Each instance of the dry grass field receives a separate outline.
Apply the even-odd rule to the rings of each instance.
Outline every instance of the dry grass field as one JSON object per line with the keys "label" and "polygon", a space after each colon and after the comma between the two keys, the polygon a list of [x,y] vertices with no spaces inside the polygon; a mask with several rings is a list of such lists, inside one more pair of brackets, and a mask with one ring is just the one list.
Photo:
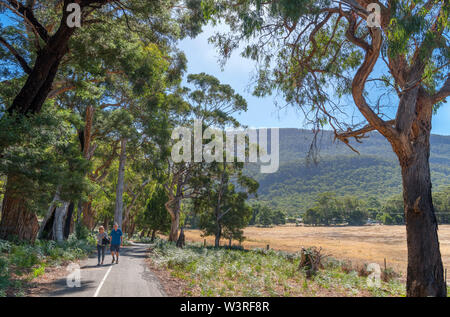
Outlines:
{"label": "dry grass field", "polygon": [[[294,252],[298,251],[302,246],[308,247],[313,246],[322,247],[325,253],[339,259],[347,259],[355,263],[378,263],[382,266],[386,257],[388,266],[393,268],[398,272],[406,272],[407,261],[406,240],[405,226],[384,226],[380,225],[357,227],[298,227],[286,225],[270,228],[264,228],[250,227],[245,229],[246,240],[242,243],[245,248],[265,247],[269,244],[270,248]],[[442,255],[445,267],[450,268],[450,225],[443,225],[438,228]],[[187,241],[203,241],[200,230],[185,230]],[[213,237],[207,237],[207,243],[211,245],[214,241]],[[227,244],[225,240],[220,244]]]}

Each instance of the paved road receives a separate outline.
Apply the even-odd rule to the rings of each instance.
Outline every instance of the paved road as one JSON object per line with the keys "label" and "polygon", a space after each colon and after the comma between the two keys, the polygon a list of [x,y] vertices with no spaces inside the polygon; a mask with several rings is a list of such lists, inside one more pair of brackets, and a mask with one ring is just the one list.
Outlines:
{"label": "paved road", "polygon": [[55,297],[161,297],[165,295],[157,278],[148,268],[145,261],[148,246],[136,244],[122,248],[120,253],[119,264],[111,264],[111,255],[107,252],[103,266],[97,267],[97,257],[90,257],[89,259],[82,261],[80,267],[81,287],[68,287],[66,278],[56,281],[54,289],[47,296]]}

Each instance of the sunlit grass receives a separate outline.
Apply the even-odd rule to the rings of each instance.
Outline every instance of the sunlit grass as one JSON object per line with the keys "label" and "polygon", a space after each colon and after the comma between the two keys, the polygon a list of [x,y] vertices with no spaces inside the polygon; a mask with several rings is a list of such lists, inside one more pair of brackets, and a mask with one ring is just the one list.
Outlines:
{"label": "sunlit grass", "polygon": [[151,259],[159,266],[169,269],[172,276],[186,281],[188,285],[185,290],[185,296],[247,296],[251,297],[270,296],[404,296],[404,286],[398,280],[393,280],[388,283],[381,282],[381,288],[373,288],[368,286],[366,277],[360,277],[356,271],[346,273],[342,271],[340,262],[336,260],[327,261],[324,268],[311,278],[307,279],[304,273],[298,269],[300,259],[298,254],[279,251],[257,249],[247,250],[205,247],[198,243],[189,244],[183,249],[178,248],[174,245],[163,240],[158,240],[151,245]]}

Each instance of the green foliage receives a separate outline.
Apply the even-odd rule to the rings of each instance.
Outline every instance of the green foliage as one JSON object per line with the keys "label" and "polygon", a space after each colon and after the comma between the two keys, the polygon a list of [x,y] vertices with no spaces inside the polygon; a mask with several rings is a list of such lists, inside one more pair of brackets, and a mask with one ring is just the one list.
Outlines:
{"label": "green foliage", "polygon": [[5,296],[8,289],[16,285],[21,286],[22,284],[11,277],[12,273],[32,279],[44,275],[46,267],[61,264],[64,262],[77,260],[85,257],[95,249],[96,242],[95,237],[90,237],[86,240],[79,240],[72,234],[68,240],[61,243],[57,243],[53,241],[36,240],[34,244],[30,244],[25,242],[13,242],[0,240],[0,297]]}
{"label": "green foliage", "polygon": [[378,220],[387,225],[395,225],[404,224],[404,204],[403,199],[399,196],[394,196],[387,200],[377,216]]}
{"label": "green foliage", "polygon": [[75,224],[75,235],[78,240],[85,240],[89,238],[90,233],[89,229],[85,226],[79,221],[78,220]]}
{"label": "green foliage", "polygon": [[214,162],[205,165],[205,176],[199,178],[201,188],[193,199],[193,205],[194,211],[199,217],[199,226],[203,231],[203,235],[215,235],[218,240],[222,235],[229,240],[235,239],[240,241],[244,238],[242,229],[248,225],[252,214],[252,210],[246,202],[249,196],[253,194],[257,191],[259,185],[255,180],[242,174],[243,164],[239,163]]}
{"label": "green foliage", "polygon": [[[271,208],[264,204],[256,203],[252,205],[253,215],[253,219],[249,224],[257,224],[266,227],[273,225],[281,225],[286,223],[286,213],[281,210]],[[295,219],[294,222],[295,224]]]}
{"label": "green foliage", "polygon": [[207,125],[214,123],[215,125],[224,126],[232,123],[236,128],[240,125],[232,115],[233,114],[247,111],[247,102],[242,96],[236,93],[230,85],[221,84],[219,80],[213,76],[203,73],[198,74],[190,74],[187,79],[188,83],[194,86],[196,90],[190,91],[189,96],[193,106],[192,111],[195,115],[196,118],[201,120]]}
{"label": "green foliage", "polygon": [[65,199],[76,199],[81,191],[88,186],[84,176],[90,165],[82,157],[77,145],[78,141],[74,135],[72,127],[80,122],[79,116],[53,106],[40,113],[26,117],[7,116],[5,112],[0,112],[0,137],[1,141],[0,152],[0,175],[10,174],[29,180],[19,184],[21,188],[15,188],[25,197],[35,197],[27,201],[31,210],[44,212],[58,185],[60,188],[60,195]]}
{"label": "green foliage", "polygon": [[143,233],[154,231],[160,232],[166,235],[170,229],[171,224],[171,220],[170,216],[165,207],[165,203],[169,200],[165,191],[161,186],[157,185],[154,190],[150,197],[147,201],[145,209],[138,213],[136,217],[136,222],[139,230],[143,231]]}
{"label": "green foliage", "polygon": [[314,207],[307,210],[303,217],[304,224],[317,225],[321,224],[326,225],[344,223],[351,225],[363,225],[367,223],[368,218],[368,214],[365,203],[358,199],[350,196],[338,197],[333,193],[326,192],[321,194],[316,198],[316,202]]}

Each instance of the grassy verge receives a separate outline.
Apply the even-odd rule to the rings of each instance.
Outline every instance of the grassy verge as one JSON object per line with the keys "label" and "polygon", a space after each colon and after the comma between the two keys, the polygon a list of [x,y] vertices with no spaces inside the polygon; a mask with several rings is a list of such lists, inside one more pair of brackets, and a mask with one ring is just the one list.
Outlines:
{"label": "grassy verge", "polygon": [[28,283],[45,273],[45,268],[58,265],[86,257],[91,252],[95,249],[96,239],[91,237],[79,241],[74,235],[71,235],[68,240],[58,244],[54,241],[43,241],[37,240],[33,245],[25,242],[11,242],[0,239],[0,297],[9,296],[23,296]]}
{"label": "grassy verge", "polygon": [[176,248],[174,244],[161,240],[156,240],[151,246],[151,260],[159,267],[168,269],[173,277],[183,280],[186,285],[183,296],[247,296],[251,297],[268,296],[404,296],[404,285],[394,278],[387,282],[381,281],[380,287],[372,287],[368,285],[367,279],[355,270],[349,268],[348,262],[344,263],[328,257],[320,271],[308,279],[305,273],[298,269],[301,255],[287,252],[257,249],[251,250],[203,248],[199,243],[188,243],[184,249]]}

